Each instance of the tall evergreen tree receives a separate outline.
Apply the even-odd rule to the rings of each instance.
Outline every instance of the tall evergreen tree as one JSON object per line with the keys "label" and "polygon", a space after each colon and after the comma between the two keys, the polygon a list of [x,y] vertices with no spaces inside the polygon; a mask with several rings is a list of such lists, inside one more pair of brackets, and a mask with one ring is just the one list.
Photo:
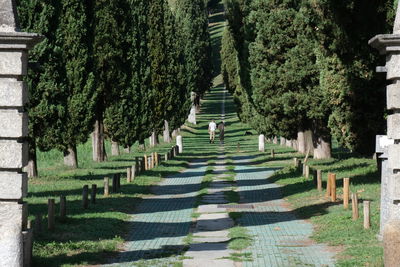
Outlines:
{"label": "tall evergreen tree", "polygon": [[126,74],[123,70],[124,68],[122,60],[124,56],[124,39],[123,32],[119,23],[121,19],[126,15],[125,10],[122,9],[118,1],[94,0],[93,33],[93,46],[94,70],[98,99],[95,112],[96,116],[96,120],[93,135],[93,159],[96,161],[104,161],[106,157],[104,141],[105,136],[104,127],[104,118],[106,109],[112,102],[112,96],[122,88],[125,83]]}

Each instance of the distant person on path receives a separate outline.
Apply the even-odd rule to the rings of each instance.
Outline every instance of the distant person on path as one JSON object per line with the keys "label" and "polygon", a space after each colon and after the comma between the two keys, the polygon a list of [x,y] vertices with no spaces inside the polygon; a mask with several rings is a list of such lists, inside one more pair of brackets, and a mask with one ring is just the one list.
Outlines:
{"label": "distant person on path", "polygon": [[210,143],[214,143],[215,135],[215,133],[217,126],[214,120],[212,120],[209,124],[208,131],[210,135]]}
{"label": "distant person on path", "polygon": [[219,135],[220,143],[222,144],[224,141],[224,134],[225,126],[223,121],[220,121],[222,122],[218,124]]}

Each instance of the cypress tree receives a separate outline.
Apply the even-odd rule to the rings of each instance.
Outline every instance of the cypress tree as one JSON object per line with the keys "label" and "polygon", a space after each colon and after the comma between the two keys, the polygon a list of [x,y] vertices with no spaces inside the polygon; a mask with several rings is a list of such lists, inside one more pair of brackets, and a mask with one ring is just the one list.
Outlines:
{"label": "cypress tree", "polygon": [[106,158],[104,142],[105,135],[104,128],[104,120],[106,108],[112,104],[112,96],[116,94],[119,90],[124,85],[126,77],[122,60],[124,56],[123,45],[124,41],[123,32],[120,27],[119,20],[125,16],[125,10],[121,9],[118,1],[94,0],[93,33],[93,48],[94,70],[98,99],[96,104],[95,115],[96,120],[93,135],[93,160],[103,162]]}

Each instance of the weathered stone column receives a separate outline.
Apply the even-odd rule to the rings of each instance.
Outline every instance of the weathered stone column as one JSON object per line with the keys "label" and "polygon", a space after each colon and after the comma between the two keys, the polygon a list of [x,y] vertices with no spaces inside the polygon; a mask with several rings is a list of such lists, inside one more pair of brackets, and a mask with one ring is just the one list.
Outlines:
{"label": "weathered stone column", "polygon": [[15,4],[13,0],[0,0],[0,265],[12,267],[23,265],[23,241],[22,237],[23,225],[23,216],[27,216],[24,211],[24,205],[22,199],[27,195],[27,174],[22,172],[22,168],[26,166],[28,161],[28,146],[26,139],[28,132],[28,124],[27,115],[24,111],[24,106],[27,102],[27,98],[28,94],[26,85],[23,81],[23,76],[27,74],[28,50],[41,38],[36,34],[17,32],[17,22]]}
{"label": "weathered stone column", "polygon": [[179,147],[179,153],[182,153],[183,151],[183,145],[182,136],[180,135],[178,135],[176,139],[177,146]]}
{"label": "weathered stone column", "polygon": [[391,81],[391,84],[387,86],[387,108],[392,114],[388,116],[387,123],[387,137],[390,142],[387,146],[387,152],[385,147],[384,156],[387,154],[387,168],[384,163],[382,166],[382,180],[381,213],[381,234],[389,221],[395,221],[400,219],[400,131],[400,7],[398,7],[393,34],[384,34],[375,36],[368,42],[371,46],[379,50],[381,54],[386,54],[386,66],[377,68],[378,71],[386,73],[387,80]]}
{"label": "weathered stone column", "polygon": [[259,134],[259,152],[265,152],[265,137],[262,133],[260,136]]}

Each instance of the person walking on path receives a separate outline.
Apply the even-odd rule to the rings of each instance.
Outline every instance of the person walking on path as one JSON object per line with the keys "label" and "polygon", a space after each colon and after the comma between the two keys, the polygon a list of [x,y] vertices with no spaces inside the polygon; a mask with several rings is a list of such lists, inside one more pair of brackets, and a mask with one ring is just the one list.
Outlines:
{"label": "person walking on path", "polygon": [[215,135],[215,133],[217,126],[214,120],[212,120],[209,124],[208,130],[210,137],[210,143],[214,143]]}
{"label": "person walking on path", "polygon": [[224,136],[225,126],[223,121],[220,121],[222,122],[218,124],[219,135],[220,143],[221,145],[224,141]]}

